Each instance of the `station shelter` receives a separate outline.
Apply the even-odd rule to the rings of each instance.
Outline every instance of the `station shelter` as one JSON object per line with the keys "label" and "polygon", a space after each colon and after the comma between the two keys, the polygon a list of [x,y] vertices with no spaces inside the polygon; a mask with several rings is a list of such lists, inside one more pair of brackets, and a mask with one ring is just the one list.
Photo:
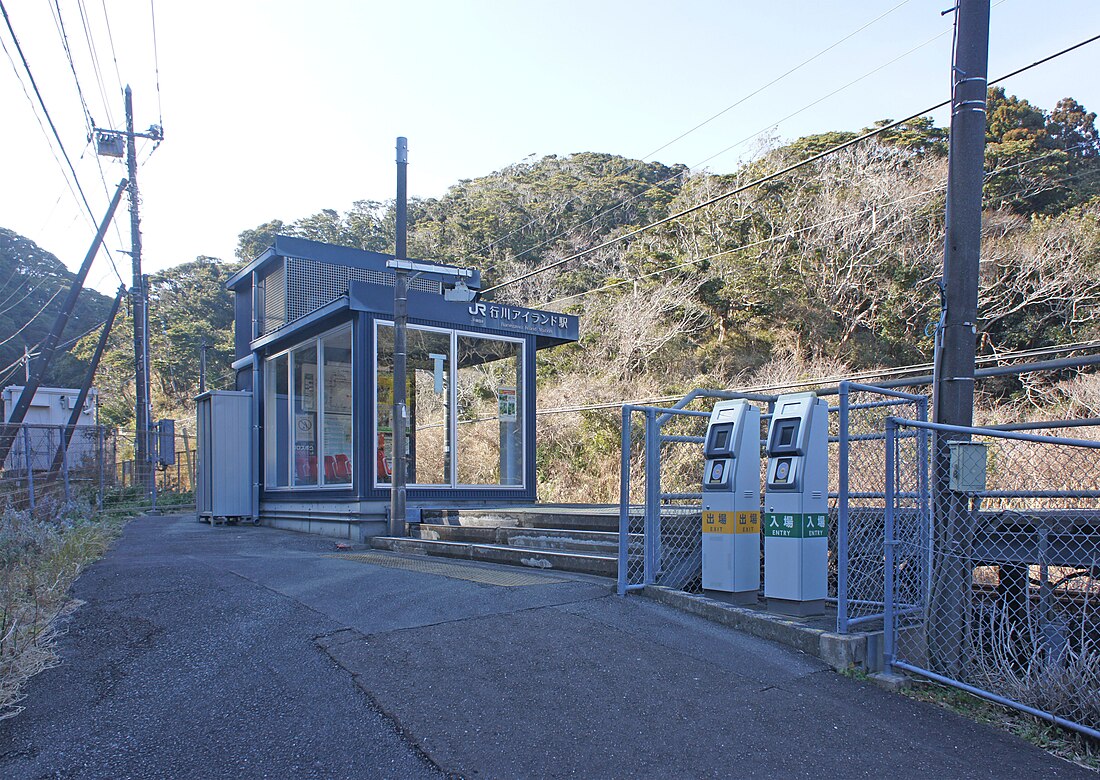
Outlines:
{"label": "station shelter", "polygon": [[[226,282],[235,297],[236,390],[251,391],[253,510],[264,524],[360,540],[386,531],[393,459],[394,273],[387,265],[390,255],[277,235],[268,249]],[[407,351],[407,502],[412,516],[421,510],[529,504],[536,501],[535,466],[536,350],[577,341],[578,317],[478,300],[479,272],[432,265],[432,270],[409,273]]]}

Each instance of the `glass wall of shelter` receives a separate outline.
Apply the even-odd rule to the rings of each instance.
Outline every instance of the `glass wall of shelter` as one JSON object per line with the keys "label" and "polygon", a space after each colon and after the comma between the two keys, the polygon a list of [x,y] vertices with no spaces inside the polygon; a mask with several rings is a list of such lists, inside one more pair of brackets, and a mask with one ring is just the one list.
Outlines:
{"label": "glass wall of shelter", "polygon": [[[353,350],[353,326],[342,325],[264,358],[264,439],[265,489],[272,490],[346,488],[352,484],[358,435],[369,436],[369,483],[375,489],[389,489],[393,465],[393,390],[394,342],[392,321],[371,320],[371,347]],[[408,423],[405,447],[409,457],[407,481],[410,487],[437,488],[523,487],[525,482],[526,339],[411,324],[408,329],[407,386]],[[355,412],[354,361],[364,352],[372,375],[369,425],[356,425]]]}
{"label": "glass wall of shelter", "polygon": [[[277,235],[271,247],[226,282],[235,295],[236,389],[252,391],[261,498],[279,512],[312,516],[316,503],[321,514],[370,513],[389,498],[394,464],[393,408],[394,386],[394,278],[388,255]],[[477,272],[437,266],[413,275],[408,287],[406,439],[399,444],[407,454],[409,500],[424,506],[446,501],[535,501],[535,462],[535,351],[578,341],[578,317],[471,298],[481,281]]]}

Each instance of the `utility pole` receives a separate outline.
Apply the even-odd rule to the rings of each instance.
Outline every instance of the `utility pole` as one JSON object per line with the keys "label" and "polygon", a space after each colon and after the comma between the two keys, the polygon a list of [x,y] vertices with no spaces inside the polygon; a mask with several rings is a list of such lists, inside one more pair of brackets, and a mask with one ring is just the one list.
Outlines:
{"label": "utility pole", "polygon": [[42,343],[39,357],[19,397],[9,414],[7,424],[0,426],[0,465],[6,461],[16,434],[37,391],[51,364],[59,340],[77,303],[81,291],[104,236],[118,206],[127,183],[125,178],[119,185],[80,268],[72,283],[66,299],[50,332]]}
{"label": "utility pole", "polygon": [[143,138],[159,143],[163,138],[163,129],[154,124],[144,133],[135,132],[131,88],[127,86],[124,93],[126,129],[122,132],[109,129],[93,128],[97,138],[99,155],[122,157],[119,140],[125,138],[125,154],[129,185],[128,189],[131,231],[132,282],[130,292],[134,331],[135,401],[135,482],[142,484],[147,492],[151,489],[150,478],[152,472],[149,457],[149,429],[151,414],[148,367],[148,345],[146,327],[148,302],[146,285],[142,273],[141,258],[142,246],[141,241],[139,207],[140,199],[136,175],[137,171],[136,139]]}
{"label": "utility pole", "polygon": [[[986,120],[987,74],[990,0],[960,0],[955,10],[957,35],[952,74],[952,95],[943,282],[943,326],[938,338],[934,387],[934,422],[959,426],[973,425],[974,375]],[[967,435],[936,432],[933,450],[934,519],[937,553],[929,629],[930,643],[934,641],[937,671],[957,678],[964,664],[963,643],[973,576],[972,560],[974,529],[966,495],[948,491],[949,440],[969,439]]]}
{"label": "utility pole", "polygon": [[139,192],[136,177],[137,164],[131,88],[127,86],[125,92],[126,146],[126,158],[129,183],[129,197],[131,232],[132,281],[131,294],[134,332],[135,376],[135,479],[148,490],[149,486],[148,438],[150,417],[148,376],[146,372],[147,360],[147,344],[145,336],[145,322],[147,303],[147,293],[142,272],[139,206]]}
{"label": "utility pole", "polygon": [[407,213],[407,197],[406,174],[408,156],[406,138],[398,136],[396,143],[397,182],[396,205],[394,320],[394,359],[392,425],[393,440],[392,447],[393,466],[391,478],[391,503],[388,533],[392,536],[402,536],[406,534],[407,453],[405,444],[407,419],[407,270],[406,265]]}
{"label": "utility pole", "polygon": [[126,291],[124,286],[120,285],[92,356],[84,382],[73,405],[70,416],[61,437],[61,442],[55,454],[50,470],[48,478],[53,479],[60,473],[65,455],[69,448],[74,433],[95,377],[99,364],[107,346],[112,326],[120,308],[122,299]]}

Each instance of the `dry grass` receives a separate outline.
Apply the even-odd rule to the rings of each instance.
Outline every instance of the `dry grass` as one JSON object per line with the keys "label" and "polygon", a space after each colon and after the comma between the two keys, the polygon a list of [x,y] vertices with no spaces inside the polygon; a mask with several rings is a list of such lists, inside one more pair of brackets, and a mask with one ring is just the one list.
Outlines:
{"label": "dry grass", "polygon": [[58,663],[55,644],[62,618],[79,605],[70,595],[71,584],[87,565],[102,556],[123,525],[122,519],[94,518],[87,507],[40,502],[34,514],[9,509],[0,513],[0,720],[20,713],[24,686],[30,677]]}

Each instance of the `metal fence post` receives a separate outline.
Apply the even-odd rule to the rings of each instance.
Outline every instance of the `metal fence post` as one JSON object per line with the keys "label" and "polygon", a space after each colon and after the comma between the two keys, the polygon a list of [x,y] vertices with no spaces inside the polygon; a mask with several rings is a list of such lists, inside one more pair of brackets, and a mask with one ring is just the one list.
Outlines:
{"label": "metal fence post", "polygon": [[65,435],[66,431],[62,428],[59,428],[59,433],[62,456],[62,468],[64,491],[64,500],[67,505],[71,499],[70,490],[70,480],[68,460],[68,443]]}
{"label": "metal fence post", "polygon": [[622,410],[621,449],[619,540],[617,578],[617,593],[621,596],[625,595],[627,586],[630,536],[629,531],[630,503],[631,420],[632,408],[625,404]]}
{"label": "metal fence post", "polygon": [[654,584],[656,580],[660,542],[659,536],[660,496],[659,441],[655,409],[647,408],[645,412],[646,417],[645,428],[645,474],[644,549],[643,584],[648,585]]}
{"label": "metal fence post", "polygon": [[24,424],[22,429],[24,448],[24,456],[27,474],[27,479],[29,499],[28,504],[30,512],[34,513],[35,507],[35,493],[33,471],[33,463],[30,445],[30,439],[28,426]]}
{"label": "metal fence post", "polygon": [[838,494],[837,547],[837,631],[841,634],[848,634],[848,561],[849,547],[848,543],[849,521],[848,505],[849,493],[849,382],[840,382],[839,391]]}
{"label": "metal fence post", "polygon": [[[931,467],[928,438],[930,432],[920,428],[917,432],[917,454],[918,462],[916,467],[918,484],[918,499],[917,516],[920,527],[924,577],[921,607],[927,608],[931,603],[933,583],[934,517],[931,500],[929,471]],[[927,399],[918,405],[921,422],[927,422]]]}
{"label": "metal fence post", "polygon": [[894,535],[895,473],[896,422],[893,417],[887,417],[885,425],[885,496],[884,519],[884,591],[883,595],[884,609],[884,636],[883,640],[884,656],[884,671],[888,674],[893,672],[893,664],[895,657],[894,571],[895,563]]}
{"label": "metal fence post", "polygon": [[105,466],[106,451],[105,432],[103,426],[97,426],[98,466],[98,479],[97,508],[102,510],[104,498]]}

